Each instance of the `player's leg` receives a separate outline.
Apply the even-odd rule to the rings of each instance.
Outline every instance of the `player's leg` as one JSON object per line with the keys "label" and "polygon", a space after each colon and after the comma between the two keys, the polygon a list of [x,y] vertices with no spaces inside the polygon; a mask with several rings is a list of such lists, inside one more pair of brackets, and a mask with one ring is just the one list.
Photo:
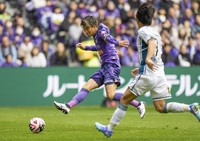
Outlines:
{"label": "player's leg", "polygon": [[[137,109],[140,114],[140,115],[141,120],[144,116],[146,111],[145,106],[145,102],[141,101],[134,100],[129,103],[129,104],[137,108]],[[120,101],[120,100],[123,95],[123,93],[117,92],[114,94],[113,100]]]}
{"label": "player's leg", "polygon": [[[120,101],[120,100],[123,95],[123,93],[117,92],[114,94],[113,100]],[[136,100],[134,100],[129,103],[129,104],[135,107],[137,107],[142,103]]]}
{"label": "player's leg", "polygon": [[[116,92],[117,84],[115,83],[111,83],[113,84],[105,84],[106,94],[107,99],[112,100],[114,100],[115,90]],[[118,99],[118,101],[119,101],[119,100]]]}
{"label": "player's leg", "polygon": [[73,99],[66,104],[70,106],[70,108],[71,108],[82,102],[87,96],[90,91],[98,87],[98,85],[93,79],[89,79],[88,81],[82,88],[73,98],[71,98]]}
{"label": "player's leg", "polygon": [[189,112],[190,110],[190,105],[185,104],[181,103],[173,102],[166,103],[165,100],[160,100],[156,101],[153,101],[154,106],[157,111],[161,113],[177,112]]}
{"label": "player's leg", "polygon": [[190,104],[190,105],[182,103],[174,102],[172,102],[166,103],[165,100],[159,100],[157,101],[153,101],[153,103],[155,107],[156,110],[161,113],[176,113],[191,112],[200,122],[200,111],[199,104],[197,103]]}
{"label": "player's leg", "polygon": [[120,103],[117,108],[113,114],[113,115],[108,126],[103,125],[97,122],[95,124],[96,128],[101,132],[107,137],[113,136],[112,135],[114,129],[120,122],[125,115],[129,104],[132,100],[136,98],[136,96],[130,92],[129,88],[128,87],[125,93],[122,97],[120,101]]}
{"label": "player's leg", "polygon": [[[124,94],[117,92],[119,93],[115,93],[117,87],[120,86],[120,81],[119,77],[120,71],[120,67],[115,66],[117,65],[111,64],[107,64],[107,66],[106,64],[102,70],[103,74],[105,77],[104,83],[105,83],[107,98],[111,100],[121,101],[120,100],[120,99],[123,95]],[[140,114],[140,118],[143,118],[145,114],[146,110],[145,111],[145,106],[144,102],[139,102],[135,100],[130,102],[130,105],[135,106]],[[136,77],[136,81],[137,80],[140,78]],[[112,86],[115,85],[117,86]]]}
{"label": "player's leg", "polygon": [[166,78],[164,76],[158,77],[156,76],[151,79],[154,80],[155,80],[154,87],[150,90],[154,106],[157,111],[161,113],[174,112],[180,112],[189,111],[189,105],[173,102],[167,103],[166,104],[165,99],[169,99],[171,98],[171,94],[170,89],[168,86]]}
{"label": "player's leg", "polygon": [[61,110],[62,111],[66,114],[69,113],[70,109],[83,101],[87,96],[90,91],[91,90],[92,90],[98,87],[98,84],[93,79],[89,79],[79,92],[66,104],[56,102],[55,100],[54,103],[57,109]]}
{"label": "player's leg", "polygon": [[95,124],[96,128],[104,134],[105,136],[110,137],[112,135],[114,128],[118,125],[121,120],[125,115],[127,110],[127,108],[130,102],[137,98],[137,97],[142,95],[148,91],[149,91],[149,87],[148,78],[146,75],[137,75],[135,79],[129,84],[129,86],[125,92],[125,94],[121,97],[120,102],[120,103],[117,108],[113,114],[113,115],[108,126],[103,125],[97,122]]}
{"label": "player's leg", "polygon": [[165,77],[159,77],[156,86],[157,87],[151,90],[151,94],[153,101],[154,106],[157,111],[161,113],[175,113],[190,112],[195,115],[195,116],[200,122],[200,112],[199,105],[198,103],[194,103],[190,105],[182,103],[175,102],[171,102],[167,103],[166,104],[165,99],[171,98],[171,94],[168,85],[167,85]]}

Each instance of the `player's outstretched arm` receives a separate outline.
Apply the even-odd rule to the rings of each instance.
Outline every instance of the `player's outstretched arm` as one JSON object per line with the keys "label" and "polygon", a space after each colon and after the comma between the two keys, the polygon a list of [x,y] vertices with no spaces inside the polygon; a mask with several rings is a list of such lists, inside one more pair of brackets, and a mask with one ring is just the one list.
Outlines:
{"label": "player's outstretched arm", "polygon": [[119,40],[119,45],[117,46],[122,47],[128,47],[129,45],[129,41],[127,40],[121,40],[120,42]]}
{"label": "player's outstretched arm", "polygon": [[109,42],[115,44],[116,46],[123,47],[128,47],[129,45],[129,41],[127,40],[123,40],[119,41],[115,39],[112,35],[104,33],[105,34],[101,35],[103,39],[107,42]]}
{"label": "player's outstretched arm", "polygon": [[76,44],[76,47],[82,49],[82,50],[86,50],[86,46],[81,43]]}
{"label": "player's outstretched arm", "polygon": [[77,43],[79,44],[76,44],[76,48],[77,47],[83,50],[96,51],[97,51],[96,46],[87,46],[81,43]]}

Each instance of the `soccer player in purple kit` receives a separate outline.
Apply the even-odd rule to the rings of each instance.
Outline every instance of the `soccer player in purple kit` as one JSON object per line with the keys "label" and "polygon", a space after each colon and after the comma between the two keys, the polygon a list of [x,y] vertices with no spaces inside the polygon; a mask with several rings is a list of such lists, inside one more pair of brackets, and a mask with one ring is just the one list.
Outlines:
{"label": "soccer player in purple kit", "polygon": [[[90,91],[103,85],[104,83],[105,87],[107,96],[108,99],[113,100],[120,101],[120,98],[124,95],[121,93],[115,93],[117,87],[120,86],[120,78],[119,80],[120,68],[121,68],[118,55],[117,56],[116,46],[122,47],[128,47],[130,43],[126,40],[117,41],[114,37],[110,35],[110,32],[107,26],[103,24],[102,23],[98,24],[98,20],[95,17],[91,16],[87,16],[81,20],[81,25],[83,28],[84,34],[89,37],[93,36],[95,44],[95,46],[86,46],[81,43],[79,43],[75,46],[85,50],[94,51],[98,51],[101,61],[101,69],[94,73],[82,88],[67,104],[59,103],[55,101],[53,102],[57,109],[58,109],[64,112],[63,113],[67,114],[69,113],[71,108],[75,106],[84,100],[87,96]],[[130,102],[130,105],[135,106],[140,114],[140,118],[143,118],[145,114],[145,107],[144,102],[140,102],[135,100]]]}

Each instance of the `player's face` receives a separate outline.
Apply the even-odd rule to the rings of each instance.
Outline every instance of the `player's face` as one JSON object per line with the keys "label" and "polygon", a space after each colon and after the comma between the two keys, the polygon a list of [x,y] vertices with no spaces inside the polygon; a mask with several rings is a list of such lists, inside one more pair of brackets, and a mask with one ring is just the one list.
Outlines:
{"label": "player's face", "polygon": [[83,31],[85,35],[89,37],[93,36],[96,32],[96,27],[83,27]]}

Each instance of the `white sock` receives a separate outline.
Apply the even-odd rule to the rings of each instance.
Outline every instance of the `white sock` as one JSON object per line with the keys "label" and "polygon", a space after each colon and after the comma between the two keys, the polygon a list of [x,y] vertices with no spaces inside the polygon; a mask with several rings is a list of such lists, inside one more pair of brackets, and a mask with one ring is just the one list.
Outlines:
{"label": "white sock", "polygon": [[126,113],[127,108],[125,105],[126,108],[124,109],[125,108],[120,108],[120,105],[115,111],[112,117],[108,126],[108,130],[112,130],[110,131],[114,130],[114,128],[118,125],[121,120],[125,115]]}
{"label": "white sock", "polygon": [[167,112],[186,112],[190,111],[189,105],[183,103],[171,102],[166,104],[166,108]]}

